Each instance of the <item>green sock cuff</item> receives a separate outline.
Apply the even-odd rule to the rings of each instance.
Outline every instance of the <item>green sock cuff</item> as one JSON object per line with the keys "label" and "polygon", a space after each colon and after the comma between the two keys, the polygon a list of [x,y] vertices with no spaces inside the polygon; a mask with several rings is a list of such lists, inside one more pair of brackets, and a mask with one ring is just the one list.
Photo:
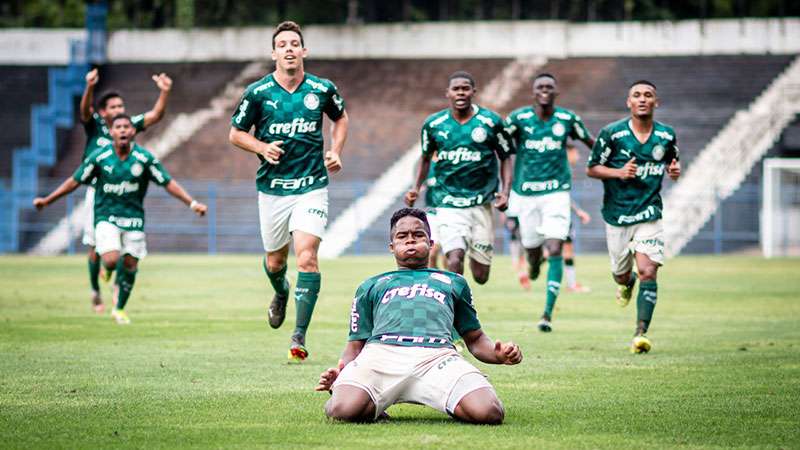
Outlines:
{"label": "green sock cuff", "polygon": [[649,280],[645,281],[640,282],[640,290],[646,290],[657,291],[657,281],[653,280]]}
{"label": "green sock cuff", "polygon": [[286,276],[288,265],[284,265],[281,269],[276,272],[270,272],[267,265],[266,258],[262,258],[262,267],[269,281],[278,296],[279,295],[285,297],[289,296],[289,284],[286,278]]}
{"label": "green sock cuff", "polygon": [[270,272],[268,268],[266,258],[262,258],[262,267],[266,275],[269,277],[275,276],[276,277],[284,276],[287,272],[288,268],[288,264],[283,266],[281,269],[275,272]]}
{"label": "green sock cuff", "polygon": [[321,274],[318,272],[298,272],[298,276],[297,281],[298,281],[298,285],[302,283],[305,284],[309,284],[319,286],[321,282]]}
{"label": "green sock cuff", "polygon": [[94,291],[100,291],[99,280],[99,275],[101,264],[101,262],[99,258],[94,261],[88,260],[88,266],[90,278],[90,285]]}

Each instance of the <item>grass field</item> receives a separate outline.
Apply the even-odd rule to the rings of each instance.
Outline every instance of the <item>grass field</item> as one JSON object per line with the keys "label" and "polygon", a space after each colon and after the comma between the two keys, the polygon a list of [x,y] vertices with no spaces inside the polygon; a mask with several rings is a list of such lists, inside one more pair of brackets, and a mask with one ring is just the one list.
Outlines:
{"label": "grass field", "polygon": [[578,259],[579,278],[594,289],[590,294],[561,294],[551,335],[542,335],[533,328],[543,303],[542,281],[537,282],[533,293],[523,293],[510,275],[508,258],[498,258],[489,284],[473,288],[484,330],[492,337],[519,342],[526,356],[521,366],[501,367],[475,364],[489,375],[507,409],[506,423],[498,428],[462,425],[435,411],[411,404],[391,407],[391,422],[371,425],[338,424],[325,419],[321,408],[328,395],[312,391],[320,371],[336,362],[347,334],[349,305],[355,288],[365,277],[393,268],[390,257],[345,258],[322,262],[323,290],[309,334],[310,361],[298,366],[286,365],[287,341],[293,325],[293,305],[284,328],[274,332],[264,323],[266,305],[271,295],[256,255],[214,257],[155,254],[143,262],[128,309],[134,324],[124,328],[90,312],[84,257],[0,257],[0,448],[171,448],[194,447],[235,448],[269,447],[382,448],[708,448],[731,447],[800,448],[800,260],[763,260],[751,257],[683,257],[670,261],[660,275],[659,302],[651,332],[654,348],[649,355],[632,355],[626,350],[633,330],[635,304],[623,310],[615,305],[605,257],[591,256]]}

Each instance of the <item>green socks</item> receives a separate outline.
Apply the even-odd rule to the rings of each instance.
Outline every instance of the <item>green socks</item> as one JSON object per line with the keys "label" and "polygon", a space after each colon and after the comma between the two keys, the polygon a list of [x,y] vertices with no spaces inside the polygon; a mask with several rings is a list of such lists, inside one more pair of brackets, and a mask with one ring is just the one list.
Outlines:
{"label": "green socks", "polygon": [[[284,265],[283,268],[276,272],[269,272],[266,262],[266,258],[263,258],[262,265],[264,270],[276,294],[282,297],[288,297],[289,293],[289,284],[286,278],[287,269],[288,265]],[[313,311],[313,304],[312,309]]]}
{"label": "green socks", "polygon": [[294,333],[303,335],[304,336],[309,325],[318,296],[320,290],[321,280],[321,275],[317,272],[299,272],[295,292],[296,318],[296,327]]}
{"label": "green socks", "polygon": [[563,258],[560,256],[552,256],[548,258],[548,268],[546,292],[546,302],[544,314],[548,319],[552,317],[552,313],[558,296],[563,275]]}
{"label": "green socks", "polygon": [[101,264],[101,259],[99,255],[95,252],[95,262],[90,259],[88,261],[88,267],[89,271],[90,283],[92,290],[98,292],[100,291],[99,280],[99,275]]}
{"label": "green socks", "polygon": [[640,285],[637,300],[637,320],[642,333],[646,333],[653,315],[657,300],[657,282],[654,280],[648,280],[640,282]]}
{"label": "green socks", "polygon": [[118,296],[115,308],[118,310],[123,310],[131,294],[135,281],[137,270],[130,271],[123,266],[120,259],[117,270],[116,283],[118,286]]}

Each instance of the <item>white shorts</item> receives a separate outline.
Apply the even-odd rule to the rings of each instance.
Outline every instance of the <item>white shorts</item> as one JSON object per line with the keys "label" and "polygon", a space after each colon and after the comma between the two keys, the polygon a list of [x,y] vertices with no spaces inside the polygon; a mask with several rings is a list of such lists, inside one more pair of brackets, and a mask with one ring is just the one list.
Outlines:
{"label": "white shorts", "polygon": [[484,265],[490,265],[493,253],[493,240],[494,236],[493,217],[490,203],[466,208],[436,208],[436,212],[440,242],[444,254],[457,249],[469,250],[471,258]]}
{"label": "white shorts", "polygon": [[396,403],[414,403],[426,405],[443,412],[452,415],[456,407],[463,397],[480,388],[493,388],[484,375],[452,348],[440,348],[408,347],[374,343],[366,345],[357,358],[349,363],[341,372],[333,386],[351,385],[362,389],[368,393],[376,407],[376,418],[390,406]]}
{"label": "white shorts", "polygon": [[109,222],[100,221],[95,228],[96,241],[96,251],[101,255],[111,251],[118,251],[123,255],[127,254],[139,259],[144,258],[147,254],[145,235],[144,231],[126,231]]}
{"label": "white shorts", "polygon": [[261,233],[263,245],[265,252],[271,252],[281,249],[291,241],[291,232],[298,230],[322,238],[327,223],[328,213],[328,192],[326,187],[298,195],[280,196],[258,193],[258,203]]}
{"label": "white shorts", "polygon": [[429,225],[431,230],[430,239],[435,243],[439,243],[440,235],[438,228],[439,223],[435,208],[426,209],[426,214]]}
{"label": "white shorts", "polygon": [[510,202],[513,206],[519,221],[519,232],[522,245],[526,248],[535,248],[541,246],[546,239],[552,239],[565,240],[569,234],[570,220],[570,197],[569,192],[563,191],[533,196],[522,196],[512,191],[510,195]]}
{"label": "white shorts", "polygon": [[96,246],[94,219],[94,206],[95,190],[93,186],[88,186],[86,190],[84,203],[86,210],[85,222],[83,229],[82,244],[89,246]]}
{"label": "white shorts", "polygon": [[606,224],[607,247],[611,261],[611,267],[613,274],[618,275],[629,273],[633,267],[635,252],[645,254],[651,260],[659,265],[663,265],[664,257],[663,227],[661,220],[647,222],[626,226],[615,226]]}

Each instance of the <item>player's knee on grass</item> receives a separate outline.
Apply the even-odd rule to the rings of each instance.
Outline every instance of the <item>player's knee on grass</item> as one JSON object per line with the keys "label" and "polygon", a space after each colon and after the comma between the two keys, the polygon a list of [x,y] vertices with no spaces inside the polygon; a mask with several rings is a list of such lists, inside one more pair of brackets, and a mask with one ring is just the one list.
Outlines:
{"label": "player's knee on grass", "polygon": [[456,273],[463,274],[464,270],[464,264],[465,250],[461,249],[452,250],[446,254],[447,264],[447,269],[452,272]]}
{"label": "player's knee on grass", "polygon": [[334,388],[332,397],[328,401],[325,406],[325,412],[328,417],[333,419],[352,422],[358,422],[373,421],[375,417],[375,405],[369,395],[363,390],[355,386],[341,385]]}
{"label": "player's knee on grass", "polygon": [[493,389],[486,387],[471,392],[463,397],[455,409],[454,414],[457,419],[474,424],[499,425],[504,421],[504,407],[496,395]]}
{"label": "player's knee on grass", "polygon": [[549,256],[554,257],[561,256],[562,253],[563,241],[556,239],[547,239],[544,245],[547,250]]}
{"label": "player's knee on grass", "polygon": [[478,262],[473,259],[470,259],[470,268],[473,275],[474,280],[479,284],[484,284],[488,281],[490,273],[490,266]]}

